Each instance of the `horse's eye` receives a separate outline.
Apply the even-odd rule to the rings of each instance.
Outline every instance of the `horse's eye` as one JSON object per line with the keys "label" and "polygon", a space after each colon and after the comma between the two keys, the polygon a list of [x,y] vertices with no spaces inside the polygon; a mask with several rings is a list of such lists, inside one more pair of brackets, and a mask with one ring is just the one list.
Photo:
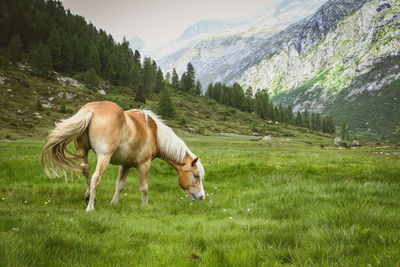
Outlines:
{"label": "horse's eye", "polygon": [[197,179],[199,178],[199,175],[198,174],[194,174],[194,178]]}

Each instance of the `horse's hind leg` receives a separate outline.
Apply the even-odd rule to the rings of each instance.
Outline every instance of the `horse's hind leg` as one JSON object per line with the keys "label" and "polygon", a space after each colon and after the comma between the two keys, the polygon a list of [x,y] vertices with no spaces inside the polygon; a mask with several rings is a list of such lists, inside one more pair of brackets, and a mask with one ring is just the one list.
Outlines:
{"label": "horse's hind leg", "polygon": [[119,200],[120,193],[122,190],[125,184],[126,178],[129,172],[130,168],[122,166],[120,166],[119,169],[118,178],[116,184],[116,188],[114,196],[111,202],[111,204],[117,204]]}
{"label": "horse's hind leg", "polygon": [[94,204],[96,189],[100,182],[102,174],[104,173],[107,168],[111,158],[111,154],[107,155],[101,154],[102,155],[98,155],[97,166],[96,164],[96,169],[92,177],[90,184],[90,194],[88,206],[87,205],[86,211],[90,211],[94,210]]}
{"label": "horse's hind leg", "polygon": [[76,146],[77,153],[81,158],[81,166],[82,172],[86,179],[87,183],[86,192],[86,196],[85,200],[86,204],[88,204],[90,191],[90,166],[88,162],[88,156],[89,146],[85,141],[83,137],[79,138],[80,139],[75,140],[75,148]]}
{"label": "horse's hind leg", "polygon": [[139,176],[140,190],[142,198],[142,205],[148,205],[148,195],[147,197],[148,190],[148,186],[147,182],[148,174],[150,168],[151,162],[151,160],[148,161],[141,165],[137,168],[139,173],[138,176]]}

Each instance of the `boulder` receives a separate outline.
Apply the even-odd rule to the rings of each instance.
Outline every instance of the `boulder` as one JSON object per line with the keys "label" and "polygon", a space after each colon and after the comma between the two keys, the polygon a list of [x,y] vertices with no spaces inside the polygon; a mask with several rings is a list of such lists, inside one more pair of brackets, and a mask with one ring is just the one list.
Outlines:
{"label": "boulder", "polygon": [[255,136],[259,136],[259,133],[255,132],[253,132],[252,135]]}
{"label": "boulder", "polygon": [[343,141],[342,140],[340,137],[335,137],[334,141],[334,145],[337,146],[339,146],[339,143]]}
{"label": "boulder", "polygon": [[360,147],[361,146],[359,142],[357,140],[353,140],[352,145],[354,147]]}
{"label": "boulder", "polygon": [[261,140],[264,141],[268,141],[272,140],[272,137],[269,135],[264,136]]}

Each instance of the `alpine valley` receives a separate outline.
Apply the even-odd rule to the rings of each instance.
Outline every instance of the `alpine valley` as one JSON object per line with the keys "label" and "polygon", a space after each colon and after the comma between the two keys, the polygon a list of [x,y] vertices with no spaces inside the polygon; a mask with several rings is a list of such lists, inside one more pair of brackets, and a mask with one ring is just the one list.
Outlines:
{"label": "alpine valley", "polygon": [[231,84],[237,82],[245,88],[252,87],[254,93],[259,89],[267,89],[275,105],[293,106],[293,111],[321,112],[326,115],[332,115],[338,125],[346,121],[351,135],[370,139],[393,140],[399,139],[400,133],[400,0],[330,0],[317,9],[310,8],[314,13],[309,15],[305,10],[303,18],[291,16],[290,8],[236,25],[224,26],[222,32],[197,35],[181,43],[181,47],[170,53],[161,53],[157,60],[163,70],[171,72],[174,67],[181,74],[187,63],[191,62],[195,68],[197,75],[205,88],[210,82],[220,82]]}

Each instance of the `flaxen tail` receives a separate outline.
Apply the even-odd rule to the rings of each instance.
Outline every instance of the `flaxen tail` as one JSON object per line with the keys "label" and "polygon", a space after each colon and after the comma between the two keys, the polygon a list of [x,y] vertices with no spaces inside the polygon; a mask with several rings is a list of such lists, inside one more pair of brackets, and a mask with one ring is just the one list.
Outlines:
{"label": "flaxen tail", "polygon": [[57,176],[61,173],[66,172],[63,170],[70,170],[77,171],[78,169],[80,157],[76,154],[69,150],[67,146],[70,142],[79,137],[85,132],[90,122],[92,115],[92,111],[88,109],[82,109],[73,116],[58,123],[56,123],[56,128],[50,132],[47,138],[47,142],[43,148],[42,153],[42,165],[47,175],[53,174]]}

